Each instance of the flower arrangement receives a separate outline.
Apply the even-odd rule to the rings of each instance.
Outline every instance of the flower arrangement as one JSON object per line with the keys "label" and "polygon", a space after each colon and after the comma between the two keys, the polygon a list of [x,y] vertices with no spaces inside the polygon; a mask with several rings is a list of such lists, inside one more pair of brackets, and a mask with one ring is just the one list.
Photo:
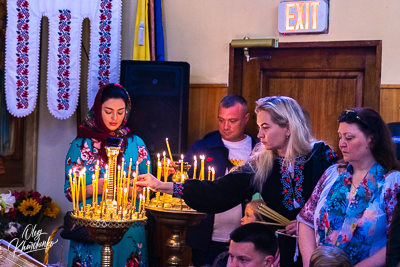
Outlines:
{"label": "flower arrangement", "polygon": [[60,210],[57,205],[53,202],[51,197],[47,196],[42,196],[39,192],[31,190],[32,191],[23,191],[19,192],[15,191],[11,194],[11,190],[8,194],[0,194],[0,238],[9,241],[19,236],[28,224],[39,225],[45,217],[56,218]]}

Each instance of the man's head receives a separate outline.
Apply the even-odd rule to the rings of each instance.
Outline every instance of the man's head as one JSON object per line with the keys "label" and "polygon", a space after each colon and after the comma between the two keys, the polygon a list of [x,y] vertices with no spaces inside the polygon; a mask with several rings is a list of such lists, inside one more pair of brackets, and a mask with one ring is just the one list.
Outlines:
{"label": "man's head", "polygon": [[248,120],[250,115],[247,111],[247,101],[243,97],[236,95],[229,95],[224,97],[219,104],[218,113],[219,131],[223,139],[228,141],[235,142],[243,140],[245,138],[244,131],[245,126]]}
{"label": "man's head", "polygon": [[277,240],[274,233],[267,225],[259,223],[250,223],[241,226],[234,230],[230,235],[231,241],[229,249],[231,265],[231,267],[266,267],[271,266],[274,261],[277,248]]}

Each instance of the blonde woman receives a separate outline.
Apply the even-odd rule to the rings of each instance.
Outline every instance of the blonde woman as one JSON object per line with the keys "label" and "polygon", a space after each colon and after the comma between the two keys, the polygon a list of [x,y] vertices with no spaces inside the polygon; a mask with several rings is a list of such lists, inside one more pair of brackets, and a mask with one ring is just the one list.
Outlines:
{"label": "blonde woman", "polygon": [[[317,142],[312,136],[301,108],[295,100],[289,97],[281,96],[273,96],[259,99],[255,110],[257,117],[257,123],[259,127],[258,137],[260,141],[254,149],[250,157],[243,165],[236,167],[228,174],[215,180],[215,182],[194,180],[188,180],[183,183],[164,183],[159,181],[151,175],[140,175],[138,181],[138,186],[148,186],[154,190],[172,194],[176,197],[182,197],[188,205],[196,210],[208,213],[218,213],[229,209],[248,199],[256,192],[260,193],[267,206],[294,222],[285,228],[288,235],[296,233],[296,216],[312,193],[314,187],[325,170],[336,161],[335,153],[326,145],[322,142]],[[279,240],[279,245],[281,253],[281,259],[280,266],[302,266],[301,259],[294,262],[296,239],[290,236],[280,235]]]}

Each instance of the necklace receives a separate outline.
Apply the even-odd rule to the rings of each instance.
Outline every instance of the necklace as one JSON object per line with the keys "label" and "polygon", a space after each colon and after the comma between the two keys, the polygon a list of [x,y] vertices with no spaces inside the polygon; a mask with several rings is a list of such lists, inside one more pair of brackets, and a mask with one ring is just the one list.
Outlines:
{"label": "necklace", "polygon": [[[357,187],[353,184],[353,178],[352,176],[351,184],[351,188],[350,192],[353,197],[355,195],[357,191]],[[363,181],[365,179],[369,172],[369,169],[367,172],[361,181]]]}

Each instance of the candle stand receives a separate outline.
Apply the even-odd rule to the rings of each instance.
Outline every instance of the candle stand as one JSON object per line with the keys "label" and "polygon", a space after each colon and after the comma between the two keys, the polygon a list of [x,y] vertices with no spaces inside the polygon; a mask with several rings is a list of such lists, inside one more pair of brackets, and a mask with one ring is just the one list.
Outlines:
{"label": "candle stand", "polygon": [[146,208],[155,218],[159,223],[165,226],[173,232],[167,241],[166,245],[169,255],[167,261],[167,266],[172,267],[182,267],[182,252],[186,249],[186,244],[183,235],[184,231],[189,227],[197,224],[206,217],[206,213],[201,213],[194,210],[161,209],[160,207],[155,207],[147,206]]}
{"label": "candle stand", "polygon": [[[101,255],[101,267],[113,267],[113,253],[112,246],[118,244],[130,227],[138,227],[146,224],[147,220],[144,209],[137,212],[136,203],[132,202],[130,205],[122,200],[126,196],[119,195],[118,192],[122,192],[121,185],[118,189],[117,182],[118,177],[116,172],[117,166],[117,158],[120,151],[120,147],[122,140],[117,138],[107,138],[108,145],[106,148],[108,159],[108,172],[104,187],[106,194],[104,194],[104,199],[98,206],[96,202],[91,205],[82,206],[80,210],[75,208],[71,216],[73,223],[84,226],[90,231],[93,241],[102,246]],[[132,195],[135,195],[136,191],[132,190]],[[120,184],[122,183],[120,178]]]}

